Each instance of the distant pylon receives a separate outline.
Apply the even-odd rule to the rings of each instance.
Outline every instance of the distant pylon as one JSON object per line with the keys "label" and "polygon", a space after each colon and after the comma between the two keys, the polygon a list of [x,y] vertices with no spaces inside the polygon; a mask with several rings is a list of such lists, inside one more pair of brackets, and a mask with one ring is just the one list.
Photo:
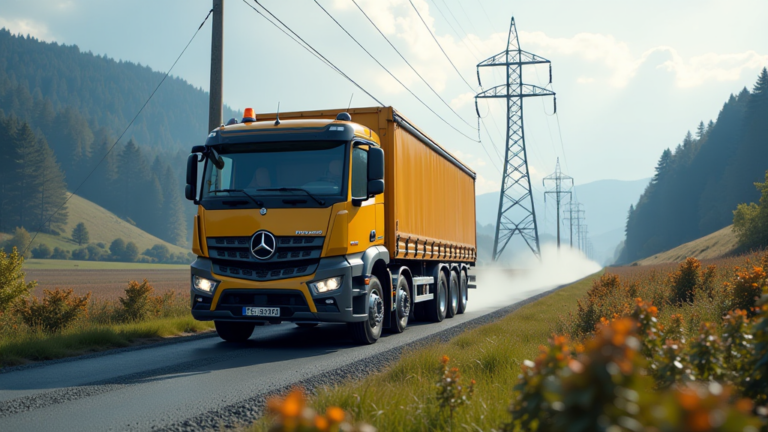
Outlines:
{"label": "distant pylon", "polygon": [[[577,228],[577,234],[582,220],[584,219],[585,210],[582,209],[582,204],[571,200],[566,204],[566,208],[563,213],[569,215],[564,220],[568,221],[570,226],[570,238],[569,236],[570,247],[574,247],[574,221]],[[578,248],[578,242],[577,245]]]}
{"label": "distant pylon", "polygon": [[520,235],[536,256],[540,258],[540,248],[534,203],[528,167],[523,124],[523,98],[539,96],[556,96],[553,91],[533,85],[523,84],[522,73],[523,65],[550,64],[550,84],[552,75],[550,61],[534,54],[521,50],[519,44],[514,17],[512,17],[508,40],[508,45],[506,50],[479,63],[477,73],[480,86],[480,67],[506,67],[506,83],[483,91],[476,95],[476,109],[478,98],[503,98],[507,100],[507,127],[503,177],[500,193],[493,253],[493,261],[497,260],[513,236]]}
{"label": "distant pylon", "polygon": [[[557,248],[560,249],[561,240],[560,229],[560,212],[561,196],[567,195],[570,200],[572,194],[571,189],[573,186],[573,178],[560,172],[559,158],[557,158],[556,168],[554,173],[549,175],[542,179],[543,186],[546,187],[548,182],[554,182],[554,189],[544,191],[545,205],[547,195],[555,195],[557,210]],[[567,183],[570,182],[570,188],[566,184],[567,189],[563,189],[563,183]]]}

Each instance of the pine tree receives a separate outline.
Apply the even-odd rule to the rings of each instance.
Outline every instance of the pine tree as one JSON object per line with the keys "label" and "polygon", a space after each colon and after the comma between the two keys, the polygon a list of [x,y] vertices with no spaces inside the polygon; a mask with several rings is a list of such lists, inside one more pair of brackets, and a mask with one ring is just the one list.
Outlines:
{"label": "pine tree", "polygon": [[706,134],[706,129],[703,121],[700,121],[699,125],[697,127],[696,136],[697,140],[701,140]]}
{"label": "pine tree", "polygon": [[63,174],[53,152],[48,146],[44,138],[39,138],[37,146],[41,159],[38,175],[40,182],[40,187],[37,192],[36,213],[35,218],[37,222],[34,225],[38,231],[53,233],[61,230],[68,220],[68,210],[65,204],[67,196],[66,185]]}
{"label": "pine tree", "polygon": [[170,166],[166,166],[162,179],[163,193],[163,209],[161,219],[164,224],[164,236],[160,237],[171,243],[181,246],[186,246],[186,238],[187,234],[185,216],[181,194],[181,190]]}
{"label": "pine tree", "polygon": [[79,244],[77,245],[81,247],[83,243],[88,244],[90,240],[89,233],[84,223],[80,221],[73,230],[72,233],[72,239]]}

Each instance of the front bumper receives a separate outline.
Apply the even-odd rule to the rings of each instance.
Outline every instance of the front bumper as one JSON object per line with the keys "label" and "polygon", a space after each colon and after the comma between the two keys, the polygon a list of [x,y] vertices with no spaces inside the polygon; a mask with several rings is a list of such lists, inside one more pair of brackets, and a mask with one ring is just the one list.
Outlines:
{"label": "front bumper", "polygon": [[[259,282],[214,274],[211,260],[199,256],[191,265],[191,274],[218,281],[213,293],[207,293],[191,287],[192,314],[195,319],[202,321],[218,320],[263,323],[278,323],[282,321],[301,322],[327,322],[346,323],[364,321],[367,317],[365,305],[367,300],[367,287],[362,276],[362,267],[359,260],[349,260],[343,256],[322,258],[316,271],[312,276]],[[319,294],[314,293],[309,286],[309,282],[338,276],[342,277],[342,286],[331,292]],[[242,315],[242,308],[250,306],[281,307],[281,317],[255,317]]]}

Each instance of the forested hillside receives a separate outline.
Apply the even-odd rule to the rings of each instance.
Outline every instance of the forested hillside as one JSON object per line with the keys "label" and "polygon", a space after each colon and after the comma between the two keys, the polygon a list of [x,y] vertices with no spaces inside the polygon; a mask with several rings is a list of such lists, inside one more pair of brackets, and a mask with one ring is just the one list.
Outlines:
{"label": "forested hillside", "polygon": [[695,134],[688,132],[682,142],[673,150],[668,149],[663,152],[656,168],[656,174],[636,205],[630,208],[627,221],[625,246],[619,262],[627,263],[652,255],[714,232],[733,223],[733,212],[738,204],[757,201],[760,196],[753,183],[763,181],[768,167],[768,72],[764,68],[751,92],[745,88],[737,95],[732,95],[724,105],[716,121],[698,125]]}
{"label": "forested hillside", "polygon": [[[0,151],[3,155],[0,176],[0,231],[8,231],[17,226],[54,233],[67,219],[66,211],[47,224],[43,223],[62,202],[65,191],[76,188],[104,157],[117,136],[139,109],[164,74],[143,66],[82,52],[76,47],[43,42],[33,38],[13,35],[4,29],[0,29]],[[184,163],[190,147],[203,141],[207,132],[207,93],[171,76],[163,85],[123,139],[107,157],[78,193],[150,233],[174,244],[184,245],[187,241],[193,208],[182,201]],[[225,117],[236,116],[232,110],[225,106]]]}

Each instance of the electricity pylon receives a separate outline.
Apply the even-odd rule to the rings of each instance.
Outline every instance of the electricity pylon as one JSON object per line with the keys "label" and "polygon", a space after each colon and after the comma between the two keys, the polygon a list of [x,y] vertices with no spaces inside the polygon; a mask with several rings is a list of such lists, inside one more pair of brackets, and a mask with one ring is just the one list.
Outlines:
{"label": "electricity pylon", "polygon": [[478,81],[481,88],[480,75],[480,67],[506,67],[506,84],[499,85],[483,91],[476,95],[476,105],[479,98],[503,98],[507,100],[507,127],[503,177],[499,200],[493,256],[494,262],[498,259],[513,236],[520,235],[536,256],[540,258],[540,248],[532,190],[529,174],[524,136],[523,111],[523,98],[541,96],[555,96],[554,92],[544,88],[523,83],[522,74],[524,65],[550,64],[550,84],[552,75],[550,61],[534,54],[521,50],[519,43],[514,17],[512,17],[507,46],[506,50],[481,62],[477,66]]}
{"label": "electricity pylon", "polygon": [[[570,247],[574,247],[574,230],[574,221],[578,232],[581,222],[585,217],[585,210],[582,209],[582,204],[574,201],[569,201],[566,208],[563,213],[569,216],[564,218],[564,221],[568,221],[570,226],[570,234],[569,239],[570,243]],[[577,245],[578,248],[578,242]]]}
{"label": "electricity pylon", "polygon": [[[559,158],[557,158],[556,168],[554,173],[549,175],[542,179],[542,185],[546,188],[547,182],[554,183],[554,189],[546,190],[544,194],[545,205],[547,195],[555,195],[557,210],[557,248],[560,249],[561,238],[560,233],[560,212],[561,196],[567,195],[570,201],[572,194],[571,189],[573,186],[573,177],[564,174],[560,171]],[[567,183],[570,182],[570,188],[566,184],[566,189],[563,188],[563,183]]]}

